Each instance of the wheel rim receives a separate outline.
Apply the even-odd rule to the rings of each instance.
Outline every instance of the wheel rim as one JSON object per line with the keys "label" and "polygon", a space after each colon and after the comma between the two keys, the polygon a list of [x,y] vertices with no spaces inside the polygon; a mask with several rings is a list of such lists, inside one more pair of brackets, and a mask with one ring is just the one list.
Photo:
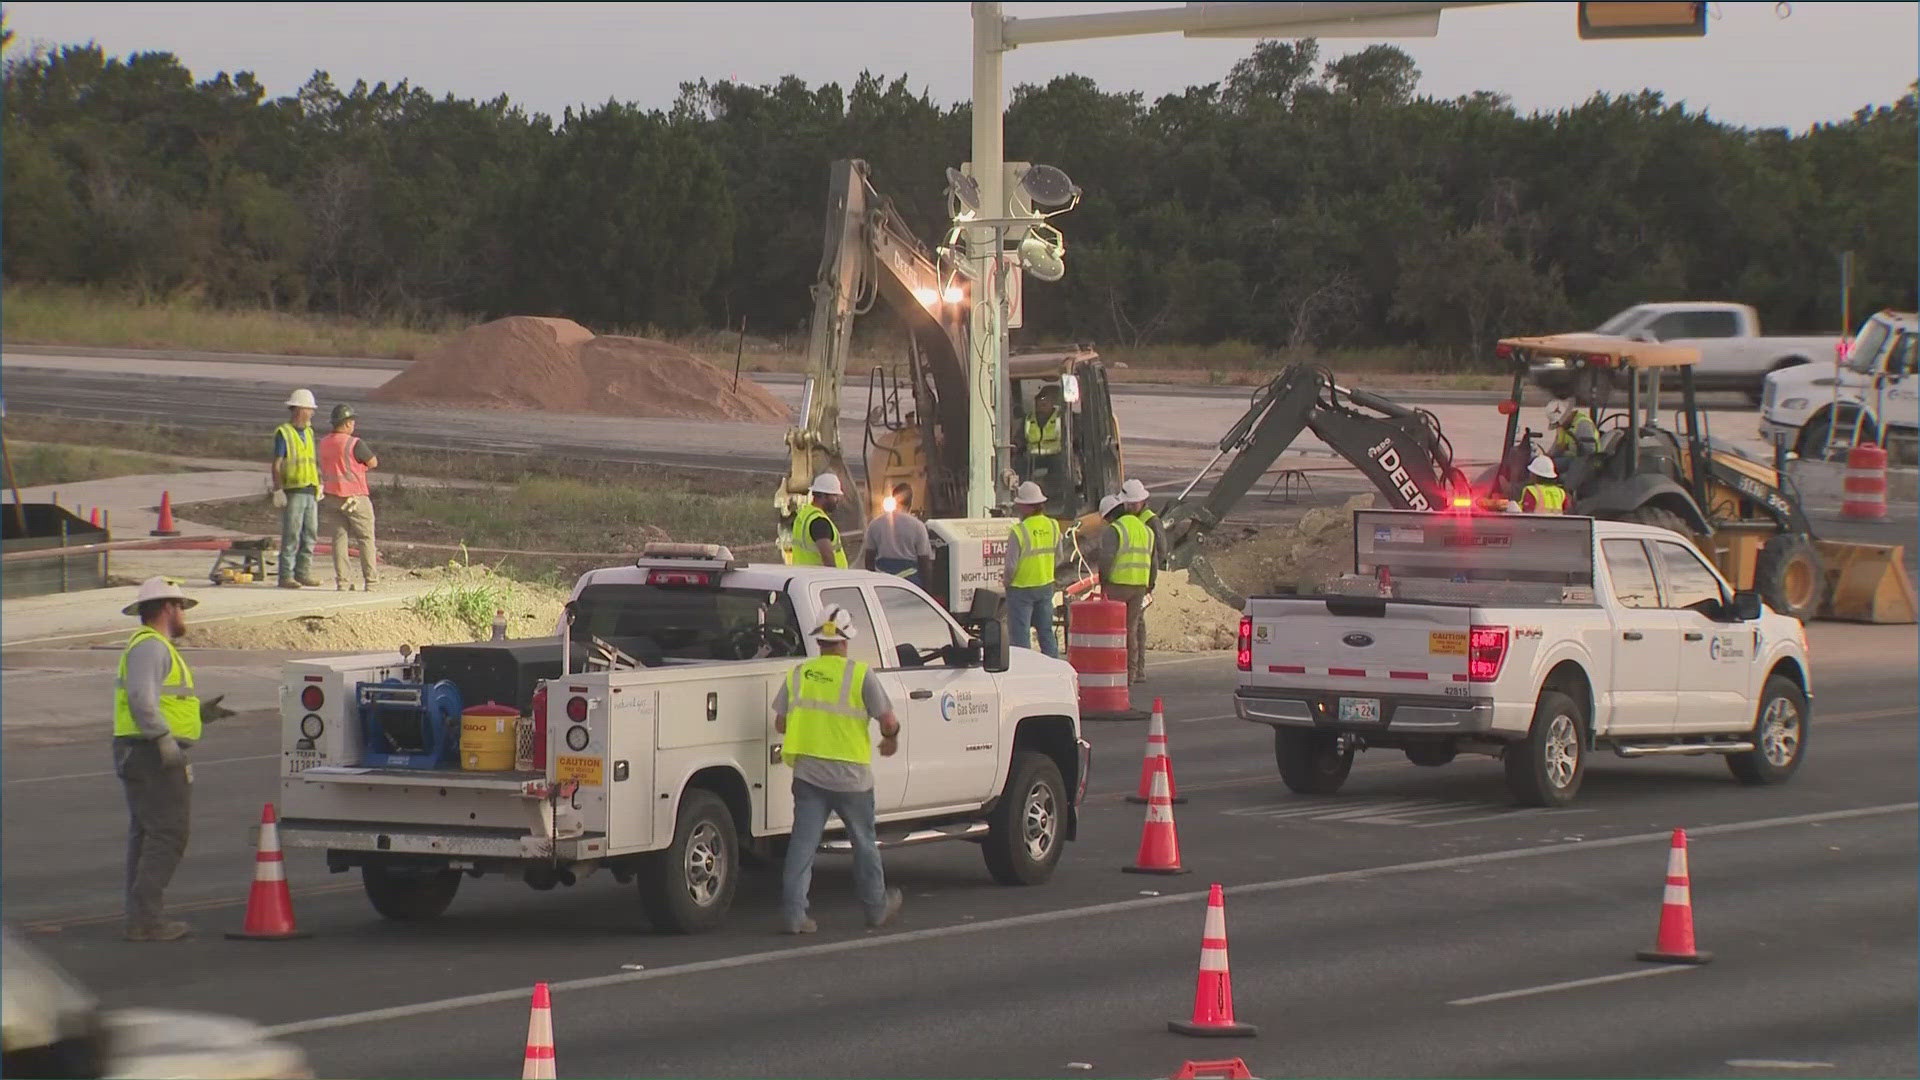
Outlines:
{"label": "wheel rim", "polygon": [[718,897],[725,883],[725,842],[718,828],[710,822],[700,822],[690,835],[686,846],[685,875],[689,897],[698,906],[708,906]]}
{"label": "wheel rim", "polygon": [[1801,718],[1797,708],[1789,699],[1777,697],[1769,702],[1762,721],[1761,746],[1763,755],[1770,765],[1779,768],[1786,767],[1796,759],[1801,745]]}
{"label": "wheel rim", "polygon": [[1811,601],[1815,579],[1813,569],[1806,558],[1798,558],[1789,562],[1784,569],[1783,578],[1783,590],[1789,603],[1797,609],[1808,605]]}
{"label": "wheel rim", "polygon": [[1564,788],[1570,784],[1578,767],[1579,751],[1576,726],[1572,718],[1565,715],[1558,715],[1550,722],[1544,747],[1544,764],[1548,781],[1556,789]]}
{"label": "wheel rim", "polygon": [[1023,815],[1023,836],[1029,858],[1036,862],[1044,861],[1053,850],[1058,832],[1058,817],[1057,806],[1052,789],[1044,783],[1034,785],[1028,795]]}

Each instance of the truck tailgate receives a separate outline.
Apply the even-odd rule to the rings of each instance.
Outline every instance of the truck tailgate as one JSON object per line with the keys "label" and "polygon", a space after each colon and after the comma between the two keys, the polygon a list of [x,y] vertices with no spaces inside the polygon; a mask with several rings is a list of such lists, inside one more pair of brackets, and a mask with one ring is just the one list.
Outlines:
{"label": "truck tailgate", "polygon": [[1249,687],[1309,689],[1348,694],[1387,696],[1397,695],[1466,696],[1472,608],[1462,605],[1379,600],[1361,597],[1290,598],[1250,598],[1245,611],[1252,621],[1251,671],[1244,677]]}

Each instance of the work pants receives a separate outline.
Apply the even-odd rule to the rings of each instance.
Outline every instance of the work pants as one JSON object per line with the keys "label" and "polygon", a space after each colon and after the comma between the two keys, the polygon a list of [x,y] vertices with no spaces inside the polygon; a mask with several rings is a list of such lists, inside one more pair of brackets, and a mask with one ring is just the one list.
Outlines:
{"label": "work pants", "polygon": [[113,741],[114,769],[123,786],[130,814],[126,867],[125,913],[128,929],[152,929],[164,921],[163,895],[184,854],[189,838],[191,778],[187,766],[165,767],[155,741],[140,737],[116,737]]}
{"label": "work pants", "polygon": [[377,564],[374,511],[369,495],[352,496],[350,509],[347,500],[336,496],[326,496],[321,500],[320,509],[323,528],[330,534],[333,564],[337,585],[344,586],[348,583],[349,541],[358,547],[358,559],[363,581],[369,587],[377,582]]}
{"label": "work pants", "polygon": [[794,808],[793,825],[786,854],[783,877],[783,913],[788,929],[798,928],[807,917],[813,862],[822,838],[829,812],[839,816],[852,847],[854,884],[857,896],[866,910],[870,924],[885,914],[886,892],[881,859],[876,840],[875,791],[845,792],[827,790],[797,778],[792,782]]}
{"label": "work pants", "polygon": [[1007,589],[1007,601],[1011,645],[1022,648],[1031,648],[1031,637],[1037,636],[1040,651],[1046,656],[1058,658],[1059,652],[1055,631],[1053,607],[1054,587],[1049,585],[1027,588],[1015,587]]}
{"label": "work pants", "polygon": [[928,583],[921,580],[918,559],[898,559],[875,557],[875,568],[877,572],[898,576],[923,588],[927,587]]}
{"label": "work pants", "polygon": [[312,580],[311,564],[318,531],[318,509],[316,496],[312,492],[288,490],[286,494],[287,504],[282,510],[281,544],[278,559],[278,580],[283,584],[291,578],[297,580]]}
{"label": "work pants", "polygon": [[1146,586],[1104,584],[1102,590],[1107,599],[1126,603],[1128,668],[1128,680],[1130,684],[1144,680],[1144,604],[1149,591]]}

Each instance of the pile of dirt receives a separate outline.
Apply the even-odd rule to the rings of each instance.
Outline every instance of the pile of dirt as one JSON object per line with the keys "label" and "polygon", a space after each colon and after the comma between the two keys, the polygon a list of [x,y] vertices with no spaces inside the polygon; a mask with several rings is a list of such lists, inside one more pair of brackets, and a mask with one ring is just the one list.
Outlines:
{"label": "pile of dirt", "polygon": [[370,395],[374,401],[407,404],[445,404],[636,417],[769,422],[784,422],[791,416],[788,407],[759,385],[743,376],[735,390],[733,376],[677,346],[649,339],[618,336],[599,337],[570,319],[512,316],[473,327],[418,359]]}
{"label": "pile of dirt", "polygon": [[1310,509],[1292,524],[1243,529],[1237,536],[1216,536],[1205,556],[1226,585],[1246,595],[1292,590],[1308,595],[1325,591],[1339,576],[1351,570],[1353,548],[1352,511],[1374,506],[1373,494],[1357,494],[1340,507]]}
{"label": "pile of dirt", "polygon": [[1152,603],[1145,614],[1147,649],[1181,652],[1202,652],[1235,647],[1240,612],[1209,595],[1184,571],[1168,571],[1158,575]]}
{"label": "pile of dirt", "polygon": [[[414,600],[373,608],[327,612],[276,620],[240,620],[192,627],[180,644],[198,648],[263,650],[307,650],[345,653],[396,650],[402,645],[450,644],[480,640],[490,636],[490,627],[477,627],[445,612],[449,605]],[[488,574],[488,602],[506,613],[508,638],[547,637],[555,633],[565,596],[557,590],[537,587]],[[483,568],[450,572],[437,569],[408,571],[407,578],[436,580],[436,591],[448,596],[453,590],[476,587]]]}

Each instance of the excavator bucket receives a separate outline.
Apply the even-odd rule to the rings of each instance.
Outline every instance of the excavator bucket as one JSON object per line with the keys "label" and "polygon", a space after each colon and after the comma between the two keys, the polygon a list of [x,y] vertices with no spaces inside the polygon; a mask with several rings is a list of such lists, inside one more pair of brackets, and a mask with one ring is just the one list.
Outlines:
{"label": "excavator bucket", "polygon": [[1817,547],[1827,575],[1827,598],[1818,617],[1831,620],[1883,624],[1914,624],[1920,609],[1913,586],[1905,570],[1902,546],[1886,546],[1819,540]]}

